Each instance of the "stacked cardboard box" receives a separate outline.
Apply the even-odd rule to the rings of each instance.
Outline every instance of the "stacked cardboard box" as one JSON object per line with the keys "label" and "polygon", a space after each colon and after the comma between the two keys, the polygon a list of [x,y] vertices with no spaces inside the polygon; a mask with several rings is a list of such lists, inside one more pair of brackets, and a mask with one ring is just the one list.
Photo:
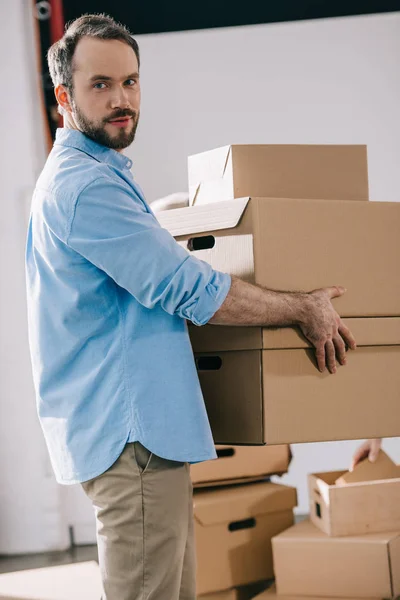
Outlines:
{"label": "stacked cardboard box", "polygon": [[221,444],[273,444],[399,436],[400,432],[400,413],[397,409],[400,384],[400,280],[397,273],[400,262],[400,203],[368,201],[368,178],[365,146],[285,146],[257,145],[253,146],[231,146],[189,157],[190,207],[157,213],[159,220],[188,252],[208,262],[215,268],[268,288],[297,291],[314,289],[334,284],[346,286],[348,292],[332,302],[356,337],[358,350],[348,354],[348,366],[332,377],[316,370],[314,352],[298,330],[290,328],[273,331],[265,328],[189,327],[201,384],[215,441]]}
{"label": "stacked cardboard box", "polygon": [[276,591],[279,597],[300,596],[348,598],[395,598],[400,595],[400,467],[396,465],[382,452],[377,462],[372,464],[367,460],[362,463],[351,473],[339,472],[310,475],[309,480],[311,520],[300,522],[273,539],[273,553],[276,582]]}

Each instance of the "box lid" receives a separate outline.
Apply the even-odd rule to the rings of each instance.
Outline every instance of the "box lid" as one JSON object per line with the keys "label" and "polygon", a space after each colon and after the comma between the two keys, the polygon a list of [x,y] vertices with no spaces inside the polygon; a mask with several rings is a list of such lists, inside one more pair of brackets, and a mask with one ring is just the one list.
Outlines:
{"label": "box lid", "polygon": [[297,493],[295,488],[271,483],[260,482],[254,484],[244,485],[210,491],[196,491],[194,495],[194,515],[196,520],[203,525],[207,526],[222,523],[230,523],[277,512],[293,509],[297,503]]}
{"label": "box lid", "polygon": [[[285,596],[280,595],[278,596],[275,583],[272,586],[260,594],[254,597],[253,600],[304,600],[304,597],[290,595],[290,596],[285,595]],[[312,600],[334,600],[326,596],[322,597],[314,596],[313,595]],[[340,600],[353,600],[350,598],[343,598]],[[374,600],[372,599],[364,599],[367,600]]]}
{"label": "box lid", "polygon": [[376,461],[372,462],[367,458],[356,465],[353,471],[349,471],[339,476],[335,482],[337,486],[344,486],[348,484],[361,483],[387,479],[400,478],[400,469],[383,450],[380,450]]}
{"label": "box lid", "polygon": [[156,216],[158,221],[163,228],[168,230],[175,237],[183,236],[233,228],[237,226],[249,202],[250,197],[236,199],[231,202],[216,202],[211,205],[203,205],[173,209],[158,212]]}
{"label": "box lid", "polygon": [[[202,327],[189,326],[189,332],[194,352],[219,352],[231,350],[270,349],[301,349],[310,348],[311,344],[302,334],[300,329],[295,327],[277,328],[245,327],[206,325]],[[373,317],[360,318],[344,318],[343,322],[352,332],[359,347],[365,346],[400,345],[400,317]]]}
{"label": "box lid", "polygon": [[385,546],[389,547],[389,544],[393,543],[400,538],[400,532],[371,533],[357,536],[335,537],[330,537],[315,526],[309,519],[294,525],[273,538],[273,542],[277,544],[284,543],[289,540],[294,543],[303,541],[319,543],[328,542],[331,544],[372,544]]}

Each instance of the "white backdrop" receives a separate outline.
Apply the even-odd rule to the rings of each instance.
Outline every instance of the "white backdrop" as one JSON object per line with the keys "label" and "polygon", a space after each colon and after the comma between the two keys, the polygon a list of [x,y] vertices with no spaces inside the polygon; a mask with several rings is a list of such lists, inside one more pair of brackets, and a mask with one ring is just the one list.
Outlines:
{"label": "white backdrop", "polygon": [[[134,173],[150,201],[173,192],[186,190],[186,158],[188,154],[230,143],[367,143],[369,152],[370,191],[372,200],[400,200],[400,124],[397,108],[400,104],[400,14],[383,15],[148,36],[138,37],[142,52],[143,109],[137,141],[129,153],[134,161]],[[0,479],[0,554],[63,549],[69,545],[68,527],[73,525],[76,543],[95,542],[94,521],[90,505],[79,486],[63,487],[55,483],[36,416],[27,342],[23,261],[25,238],[27,200],[42,165],[45,154],[36,82],[29,0],[0,4],[0,50],[3,58],[1,70],[4,93],[0,96],[2,209],[0,223],[1,290],[0,299]],[[356,441],[295,446],[291,472],[282,480],[299,487],[299,513],[307,510],[305,484],[307,472],[340,468],[348,466]],[[384,442],[393,457],[400,462],[400,443],[398,439]]]}

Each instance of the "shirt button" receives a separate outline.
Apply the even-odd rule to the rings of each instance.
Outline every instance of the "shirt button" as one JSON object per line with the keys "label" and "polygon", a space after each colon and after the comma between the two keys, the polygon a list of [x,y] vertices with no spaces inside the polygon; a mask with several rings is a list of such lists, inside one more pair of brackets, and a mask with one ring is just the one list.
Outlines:
{"label": "shirt button", "polygon": [[132,165],[132,163],[133,162],[129,161],[127,163],[127,168],[129,168],[130,169]]}

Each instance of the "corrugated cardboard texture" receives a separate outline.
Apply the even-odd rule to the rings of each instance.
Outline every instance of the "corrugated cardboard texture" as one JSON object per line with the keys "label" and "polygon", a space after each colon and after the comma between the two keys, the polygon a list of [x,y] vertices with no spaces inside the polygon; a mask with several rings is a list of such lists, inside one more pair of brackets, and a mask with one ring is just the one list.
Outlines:
{"label": "corrugated cardboard texture", "polygon": [[[208,206],[208,213],[203,213],[195,234],[184,234],[185,227],[179,228],[180,215],[190,214],[191,208],[178,209],[169,213],[181,213],[168,216],[176,224],[168,230],[183,232],[176,240],[195,256],[210,263],[215,269],[232,274],[254,283],[276,290],[307,291],[326,286],[341,285],[347,288],[346,294],[332,302],[342,317],[400,316],[400,279],[397,274],[400,261],[400,202],[355,202],[348,201],[326,202],[311,200],[264,198],[251,198],[238,225],[224,230],[213,230],[214,210],[220,214],[221,206],[236,203],[220,203]],[[198,250],[190,250],[197,238],[212,240],[212,247]],[[342,243],[338,244],[338,234]],[[157,215],[162,219],[162,212]]]}
{"label": "corrugated cardboard texture", "polygon": [[313,474],[309,475],[309,486],[310,516],[313,523],[328,535],[335,536],[360,535],[368,533],[400,530],[400,467],[399,470],[399,479],[394,479],[351,484],[341,487],[334,484],[335,479],[344,472]]}
{"label": "corrugated cardboard texture", "polygon": [[392,580],[393,571],[391,563],[395,555],[391,556],[391,543],[399,538],[400,533],[374,534],[337,538],[328,537],[307,520],[296,525],[274,538],[272,542],[277,591],[279,595],[328,596],[346,598],[391,598],[397,592],[393,589]]}
{"label": "corrugated cardboard texture", "polygon": [[396,478],[400,478],[400,469],[383,450],[380,450],[376,461],[372,462],[367,458],[356,465],[353,471],[349,471],[339,477],[336,481],[336,486],[343,486],[349,484],[370,481]]}
{"label": "corrugated cardboard texture", "polygon": [[263,477],[275,474],[282,474],[288,471],[290,460],[290,448],[286,445],[281,446],[243,447],[237,446],[217,446],[218,459],[195,464],[190,467],[192,481],[195,486],[201,483],[214,483],[226,484],[230,480],[234,480],[246,477]]}
{"label": "corrugated cardboard texture", "polygon": [[94,561],[14,572],[0,575],[0,598],[9,598],[15,600],[63,600],[67,599],[82,600],[99,600],[102,593],[101,575],[98,564]]}
{"label": "corrugated cardboard texture", "polygon": [[271,538],[279,532],[289,527],[293,522],[293,508],[297,503],[296,489],[269,483],[260,483],[213,491],[197,491],[194,496],[194,508],[197,557],[197,593],[202,594],[238,586],[273,577]]}
{"label": "corrugated cardboard texture", "polygon": [[347,367],[340,367],[334,376],[327,373],[321,373],[316,369],[314,350],[256,350],[232,352],[220,352],[196,355],[199,377],[215,442],[219,444],[278,444],[400,436],[400,413],[398,406],[400,383],[400,346],[359,347],[355,352],[348,352]]}
{"label": "corrugated cardboard texture", "polygon": [[[226,326],[207,325],[200,327],[189,324],[189,333],[194,352],[209,352],[233,350],[268,349],[306,349],[312,346],[297,327],[273,328]],[[380,317],[378,318],[344,318],[343,322],[352,332],[357,342],[357,347],[376,345],[400,345],[400,317]]]}
{"label": "corrugated cardboard texture", "polygon": [[[269,589],[254,597],[253,600],[304,600],[304,598],[299,596],[285,596],[277,595],[275,583]],[[333,600],[333,597],[321,596],[314,596],[312,600]],[[351,598],[343,599],[344,600],[352,600]],[[373,599],[368,599],[371,600]]]}
{"label": "corrugated cardboard texture", "polygon": [[190,156],[188,160],[188,168],[190,204],[200,204],[236,198],[247,195],[254,196],[297,198],[368,200],[368,187],[366,146],[314,145],[232,145]]}

